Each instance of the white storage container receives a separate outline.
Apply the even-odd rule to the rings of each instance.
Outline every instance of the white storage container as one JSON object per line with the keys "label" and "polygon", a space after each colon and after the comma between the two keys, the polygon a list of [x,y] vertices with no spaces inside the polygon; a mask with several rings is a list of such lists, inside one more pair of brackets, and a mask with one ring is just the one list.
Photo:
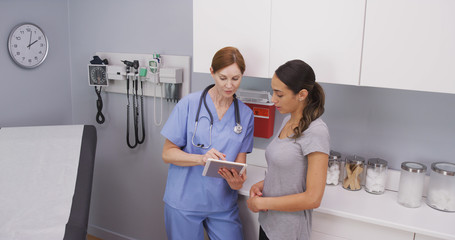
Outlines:
{"label": "white storage container", "polygon": [[429,206],[438,210],[450,212],[455,212],[455,164],[446,162],[436,162],[431,165],[430,181],[428,186],[427,203]]}
{"label": "white storage container", "polygon": [[352,155],[354,156],[350,156],[346,157],[345,170],[344,176],[343,185],[342,185],[344,189],[356,191],[361,189],[362,184],[364,180],[364,176],[365,160],[364,158],[356,155]]}
{"label": "white storage container", "polygon": [[421,205],[423,190],[424,189],[425,175],[427,167],[425,165],[415,162],[403,162],[401,165],[401,172],[399,185],[398,196],[398,203],[406,207],[415,208]]}
{"label": "white storage container", "polygon": [[327,173],[326,182],[327,185],[338,185],[340,176],[340,164],[341,154],[338,152],[334,151],[330,151],[330,156],[329,156]]}
{"label": "white storage container", "polygon": [[383,194],[385,190],[386,183],[387,177],[388,162],[385,160],[378,158],[373,158],[368,160],[365,184],[365,190],[370,193],[375,194]]}

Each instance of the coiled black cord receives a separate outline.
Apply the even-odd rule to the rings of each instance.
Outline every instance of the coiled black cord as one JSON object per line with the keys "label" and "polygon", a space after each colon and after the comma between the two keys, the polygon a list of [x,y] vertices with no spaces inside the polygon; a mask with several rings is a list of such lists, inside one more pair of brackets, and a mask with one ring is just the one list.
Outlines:
{"label": "coiled black cord", "polygon": [[97,102],[96,100],[97,106],[97,110],[96,119],[97,123],[102,124],[105,122],[105,118],[102,112],[103,105],[103,101],[101,96],[101,92],[102,88],[101,85],[99,91],[98,89],[95,85],[95,91],[98,97]]}

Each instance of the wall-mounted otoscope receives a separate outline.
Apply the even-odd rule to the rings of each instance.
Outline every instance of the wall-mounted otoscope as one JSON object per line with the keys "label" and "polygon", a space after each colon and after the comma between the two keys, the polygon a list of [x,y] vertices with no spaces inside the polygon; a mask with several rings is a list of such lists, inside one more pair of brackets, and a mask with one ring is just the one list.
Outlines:
{"label": "wall-mounted otoscope", "polygon": [[[137,60],[132,61],[122,60],[126,67],[127,96],[127,131],[126,138],[128,147],[133,149],[139,144],[143,143],[145,138],[145,134],[143,102],[143,85],[141,80],[141,94],[140,98],[141,100],[139,104],[138,84],[139,80],[139,61]],[[130,131],[130,97],[129,95],[131,71],[131,66],[134,70],[131,86],[132,86],[132,93],[133,115],[134,144],[131,144],[129,135]],[[140,115],[142,131],[142,138],[139,137],[139,115]],[[140,112],[139,110],[139,106],[140,104]]]}

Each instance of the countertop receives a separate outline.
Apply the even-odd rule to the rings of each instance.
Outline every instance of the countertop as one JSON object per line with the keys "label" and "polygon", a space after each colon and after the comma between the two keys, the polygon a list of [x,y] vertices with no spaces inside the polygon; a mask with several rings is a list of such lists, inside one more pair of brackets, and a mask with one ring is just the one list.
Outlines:
{"label": "countertop", "polygon": [[[402,230],[444,239],[455,239],[455,213],[451,213],[439,211],[432,208],[422,201],[421,207],[415,208],[408,208],[401,205],[397,202],[397,192],[387,190],[383,195],[376,195],[368,193],[363,189],[356,191],[345,190],[340,184],[336,186],[326,186],[324,196],[320,207],[314,210],[320,212],[350,219]],[[250,187],[257,182],[264,179],[266,168],[262,166],[258,166],[249,164],[247,168],[247,179],[239,193],[248,197]]]}

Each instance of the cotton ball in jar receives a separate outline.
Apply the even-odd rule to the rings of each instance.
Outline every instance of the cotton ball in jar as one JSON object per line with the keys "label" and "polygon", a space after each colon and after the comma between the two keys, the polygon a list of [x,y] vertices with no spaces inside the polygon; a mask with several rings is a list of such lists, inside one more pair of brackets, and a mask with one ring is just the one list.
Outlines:
{"label": "cotton ball in jar", "polygon": [[425,179],[426,166],[423,164],[415,162],[403,162],[401,165],[401,171],[399,184],[398,197],[398,203],[406,207],[415,208],[420,206],[421,204],[422,197]]}
{"label": "cotton ball in jar", "polygon": [[430,175],[430,180],[428,188],[427,204],[431,207],[443,211],[451,212],[455,212],[455,163],[443,162],[434,162],[431,166],[432,171]]}
{"label": "cotton ball in jar", "polygon": [[455,211],[455,196],[448,191],[441,189],[437,190],[430,190],[428,193],[428,202],[430,206],[440,210],[447,211]]}
{"label": "cotton ball in jar", "polygon": [[367,172],[365,187],[366,187],[367,191],[375,193],[380,193],[384,192],[386,183],[387,175],[386,171],[378,171],[374,169],[368,169]]}
{"label": "cotton ball in jar", "polygon": [[330,153],[329,157],[327,173],[326,182],[327,185],[338,185],[340,174],[340,163],[341,155],[339,152],[331,150]]}
{"label": "cotton ball in jar", "polygon": [[379,158],[373,158],[368,160],[365,183],[365,190],[370,193],[376,194],[380,194],[384,193],[386,185],[387,175],[387,161]]}
{"label": "cotton ball in jar", "polygon": [[339,165],[337,164],[333,164],[329,166],[327,172],[326,184],[331,185],[338,185],[340,172]]}

